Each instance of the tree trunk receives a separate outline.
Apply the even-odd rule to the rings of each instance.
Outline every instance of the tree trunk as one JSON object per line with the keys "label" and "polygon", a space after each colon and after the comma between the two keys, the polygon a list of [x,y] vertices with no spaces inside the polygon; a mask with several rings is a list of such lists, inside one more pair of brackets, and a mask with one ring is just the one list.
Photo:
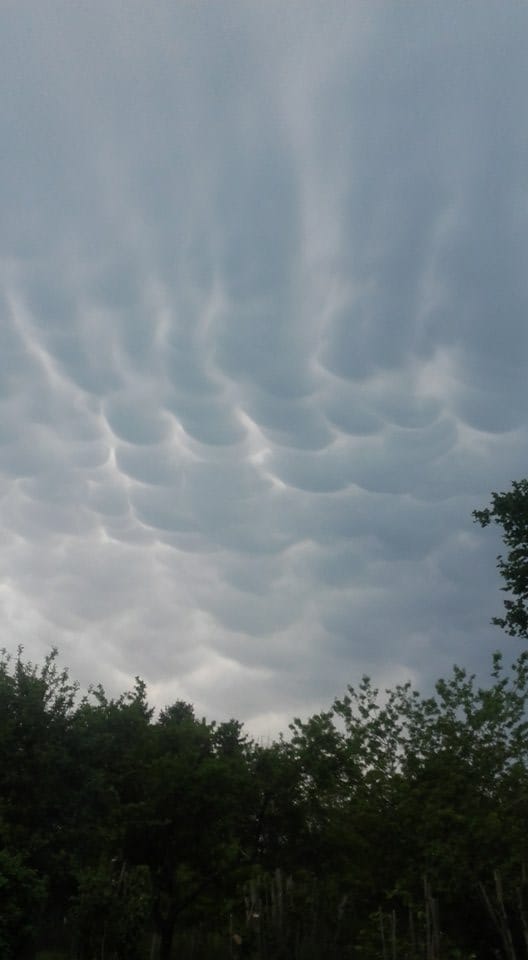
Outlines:
{"label": "tree trunk", "polygon": [[175,918],[172,916],[163,921],[160,926],[160,939],[159,960],[170,960],[171,956],[175,925]]}

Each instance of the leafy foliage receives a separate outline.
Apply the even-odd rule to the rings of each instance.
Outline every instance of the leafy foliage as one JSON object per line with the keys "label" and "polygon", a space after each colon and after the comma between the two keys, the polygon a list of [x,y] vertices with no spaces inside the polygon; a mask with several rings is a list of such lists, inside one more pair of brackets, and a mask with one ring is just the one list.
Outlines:
{"label": "leafy foliage", "polygon": [[500,525],[503,530],[503,542],[510,550],[505,559],[501,554],[497,558],[497,565],[505,583],[503,590],[513,595],[513,599],[504,600],[506,616],[493,618],[493,622],[507,631],[508,635],[528,638],[528,479],[512,482],[512,490],[499,493],[493,492],[491,507],[473,512],[474,520],[484,527],[492,523]]}
{"label": "leafy foliage", "polygon": [[[292,722],[288,736],[266,746],[252,742],[236,719],[220,724],[196,717],[192,704],[176,702],[154,717],[142,679],[116,700],[108,697],[100,685],[82,697],[53,650],[40,667],[24,660],[21,650],[13,659],[4,651],[0,665],[0,956],[10,960],[32,959],[38,946],[75,960],[153,960],[249,957],[265,960],[335,960],[344,958],[458,960],[474,957],[515,960],[528,956],[528,651],[508,666],[497,652],[486,685],[458,666],[425,697],[408,683],[380,692],[366,676],[326,710]],[[494,494],[492,509],[474,514],[479,523],[502,522],[510,555],[499,563],[515,600],[501,623],[510,632],[526,635],[528,486],[523,480],[510,494]]]}

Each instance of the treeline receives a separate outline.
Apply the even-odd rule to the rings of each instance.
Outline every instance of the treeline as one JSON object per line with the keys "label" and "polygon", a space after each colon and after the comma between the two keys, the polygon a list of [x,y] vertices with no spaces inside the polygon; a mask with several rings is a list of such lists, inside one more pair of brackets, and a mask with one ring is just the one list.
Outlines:
{"label": "treeline", "polygon": [[196,717],[190,704],[177,702],[154,719],[142,681],[119,699],[108,699],[101,687],[83,700],[52,652],[42,667],[5,655],[0,663],[0,957],[18,960],[35,955],[108,960],[251,957],[270,958],[371,958],[519,957],[528,955],[528,721],[528,653],[506,671],[496,654],[490,685],[481,688],[461,668],[436,685],[435,696],[423,697],[406,684],[380,696],[366,678],[327,711],[291,725],[290,736],[265,747],[246,738],[239,722],[209,723]]}
{"label": "treeline", "polygon": [[[177,702],[154,716],[142,681],[115,700],[99,686],[83,697],[53,651],[40,666],[27,662],[22,653],[0,656],[0,959],[7,960],[222,960],[239,956],[261,960],[459,960],[528,958],[528,651],[506,668],[499,653],[494,657],[490,679],[483,687],[458,666],[426,697],[407,684],[379,694],[366,677],[324,712],[291,723],[289,735],[265,746],[250,739],[236,720],[218,724],[198,718],[190,704]],[[508,494],[493,494],[492,509],[474,514],[479,523],[500,522],[510,554],[498,562],[511,595],[501,627],[525,639],[528,631],[528,484],[524,480]]]}

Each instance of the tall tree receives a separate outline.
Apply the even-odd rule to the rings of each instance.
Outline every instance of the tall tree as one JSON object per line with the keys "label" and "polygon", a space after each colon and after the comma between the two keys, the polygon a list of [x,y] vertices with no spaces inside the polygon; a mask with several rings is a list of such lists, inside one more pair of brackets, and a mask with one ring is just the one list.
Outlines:
{"label": "tall tree", "polygon": [[494,522],[503,528],[502,540],[509,551],[505,558],[502,554],[497,557],[497,566],[505,582],[504,591],[512,595],[513,599],[505,599],[504,604],[506,616],[493,618],[493,622],[507,631],[510,636],[528,637],[528,479],[512,482],[511,490],[499,493],[493,492],[491,506],[482,510],[475,510],[473,514],[474,520],[484,528]]}
{"label": "tall tree", "polygon": [[17,656],[12,659],[5,650],[0,653],[0,888],[5,910],[0,910],[0,953],[8,958],[10,949],[20,959],[30,947],[31,938],[38,936],[44,915],[50,916],[69,893],[71,850],[69,839],[75,819],[75,798],[71,787],[74,777],[75,761],[71,745],[71,733],[77,685],[70,680],[67,671],[58,668],[56,650],[52,650],[41,667],[23,659],[23,650],[19,649]]}

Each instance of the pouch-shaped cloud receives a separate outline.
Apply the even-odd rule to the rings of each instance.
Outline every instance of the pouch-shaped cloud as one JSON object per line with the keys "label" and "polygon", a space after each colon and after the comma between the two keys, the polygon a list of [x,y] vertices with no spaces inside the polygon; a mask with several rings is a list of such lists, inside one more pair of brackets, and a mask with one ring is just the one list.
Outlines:
{"label": "pouch-shaped cloud", "polygon": [[426,684],[461,654],[477,671],[498,639],[490,628],[497,542],[471,527],[471,510],[526,471],[528,128],[526,109],[528,7],[451,2],[414,6],[299,3],[251,5],[235,0],[216,8],[160,2],[153,6],[98,0],[88,6],[29,3],[9,6],[0,48],[6,84],[0,176],[3,216],[0,231],[0,525],[0,614],[9,646],[22,641],[34,658],[55,641],[83,683],[101,680],[115,689],[141,672],[161,705],[172,696],[194,700],[203,713],[246,718],[260,733],[281,718],[320,706],[366,670],[385,683],[411,675]]}

